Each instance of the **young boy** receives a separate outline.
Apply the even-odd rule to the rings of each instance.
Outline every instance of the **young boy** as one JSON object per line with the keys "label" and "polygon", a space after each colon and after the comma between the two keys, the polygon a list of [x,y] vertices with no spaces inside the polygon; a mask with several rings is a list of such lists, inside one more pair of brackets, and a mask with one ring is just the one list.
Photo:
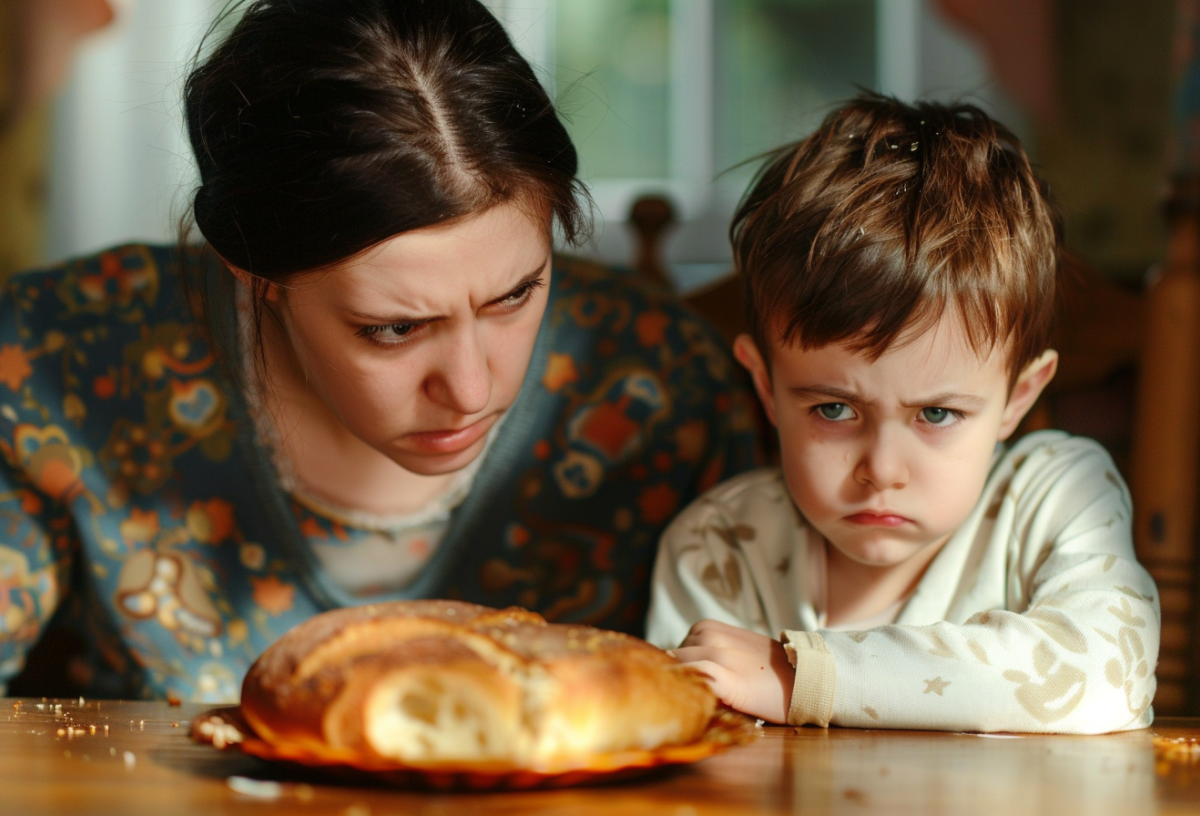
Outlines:
{"label": "young boy", "polygon": [[1156,587],[1133,556],[1129,494],[1109,456],[1094,442],[1053,431],[1030,434],[1007,449],[1003,445],[1055,373],[1058,355],[1047,347],[1061,253],[1059,224],[1016,137],[973,106],[905,105],[886,97],[864,96],[833,112],[810,138],[779,150],[745,198],[731,229],[737,266],[748,288],[751,333],[734,344],[779,435],[782,468],[748,473],[718,486],[686,509],[665,533],[656,568],[647,637],[705,672],[722,701],[771,722],[921,729],[1093,733],[1149,726],[1160,625]]}

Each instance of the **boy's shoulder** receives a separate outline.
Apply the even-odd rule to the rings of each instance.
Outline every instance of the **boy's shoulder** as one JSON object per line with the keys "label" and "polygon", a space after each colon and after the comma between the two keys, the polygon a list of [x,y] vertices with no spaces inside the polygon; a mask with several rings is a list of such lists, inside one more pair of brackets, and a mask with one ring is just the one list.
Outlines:
{"label": "boy's shoulder", "polygon": [[1069,471],[1084,470],[1097,473],[1106,480],[1124,489],[1124,483],[1111,456],[1105,447],[1093,439],[1057,430],[1044,430],[1027,434],[1003,450],[992,473],[1008,475],[1017,485],[1062,478]]}
{"label": "boy's shoulder", "polygon": [[1054,517],[1071,518],[1093,505],[1128,509],[1131,504],[1128,488],[1111,456],[1101,444],[1089,438],[1053,430],[1030,433],[1005,449],[995,463],[981,502],[991,505],[1003,499],[1011,500],[1018,520],[1048,513]]}

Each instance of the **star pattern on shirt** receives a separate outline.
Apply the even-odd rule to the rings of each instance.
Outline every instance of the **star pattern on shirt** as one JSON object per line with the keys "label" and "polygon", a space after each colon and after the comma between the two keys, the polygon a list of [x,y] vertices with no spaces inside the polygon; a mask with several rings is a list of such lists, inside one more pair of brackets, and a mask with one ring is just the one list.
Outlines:
{"label": "star pattern on shirt", "polygon": [[943,696],[943,691],[951,684],[950,681],[945,681],[939,677],[924,680],[926,687],[923,693],[927,694],[934,693],[939,696]]}

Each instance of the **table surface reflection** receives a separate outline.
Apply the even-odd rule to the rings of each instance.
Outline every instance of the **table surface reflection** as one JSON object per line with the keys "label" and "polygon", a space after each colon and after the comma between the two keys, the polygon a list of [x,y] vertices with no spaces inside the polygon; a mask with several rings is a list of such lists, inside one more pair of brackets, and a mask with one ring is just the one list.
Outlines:
{"label": "table surface reflection", "polygon": [[[575,814],[650,813],[683,816],[750,813],[1055,814],[1200,813],[1200,760],[1173,762],[1156,759],[1152,738],[1200,738],[1200,719],[1161,719],[1149,730],[1093,737],[1049,736],[987,736],[946,733],[767,727],[756,740],[691,766],[654,772],[631,781],[557,790],[480,793],[442,793],[350,785],[286,777],[269,764],[189,740],[188,722],[206,706],[159,702],[0,699],[0,812],[18,814],[149,814],[175,816],[212,813],[257,814],[291,813],[378,816],[389,814]],[[285,781],[284,786],[246,793],[230,777]]]}

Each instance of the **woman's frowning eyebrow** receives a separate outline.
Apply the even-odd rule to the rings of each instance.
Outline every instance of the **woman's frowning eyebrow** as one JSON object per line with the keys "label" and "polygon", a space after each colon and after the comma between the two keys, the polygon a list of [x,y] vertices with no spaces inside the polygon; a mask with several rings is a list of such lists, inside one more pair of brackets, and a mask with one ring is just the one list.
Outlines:
{"label": "woman's frowning eyebrow", "polygon": [[[423,315],[396,313],[387,314],[352,311],[346,311],[347,316],[364,323],[378,325],[409,325],[430,323],[446,318],[446,315]],[[535,282],[541,278],[549,265],[550,259],[548,258],[535,268],[521,277],[514,285],[501,294],[485,302],[489,304],[496,303],[510,298],[519,293],[525,287]]]}

